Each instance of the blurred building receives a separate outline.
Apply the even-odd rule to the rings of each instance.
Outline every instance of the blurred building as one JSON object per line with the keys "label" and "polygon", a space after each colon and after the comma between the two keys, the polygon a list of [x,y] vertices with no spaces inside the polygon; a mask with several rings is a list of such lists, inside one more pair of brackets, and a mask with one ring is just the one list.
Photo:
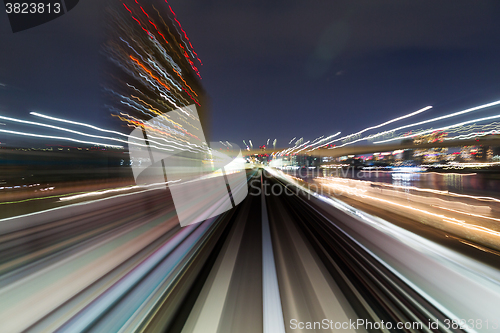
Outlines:
{"label": "blurred building", "polygon": [[[446,161],[446,159],[448,152],[448,148],[439,148],[415,149],[414,154],[414,159],[418,164],[422,163],[426,164],[439,163]],[[436,131],[429,134],[414,137],[413,143],[417,145],[422,144],[439,143],[443,142],[448,133],[441,131]]]}
{"label": "blurred building", "polygon": [[[175,15],[174,11],[166,1],[154,0],[144,1],[126,0],[113,4],[108,10],[108,24],[104,52],[107,58],[107,79],[105,85],[108,98],[108,109],[112,116],[122,123],[122,128],[131,132],[135,127],[153,126],[145,122],[169,111],[195,104],[207,140],[210,140],[209,112],[207,96],[201,84],[201,75],[199,69],[202,64],[186,32]],[[190,135],[189,120],[182,124],[172,123],[168,126],[153,128],[159,136],[171,141],[182,143],[184,135]],[[186,119],[193,116],[186,113]]]}

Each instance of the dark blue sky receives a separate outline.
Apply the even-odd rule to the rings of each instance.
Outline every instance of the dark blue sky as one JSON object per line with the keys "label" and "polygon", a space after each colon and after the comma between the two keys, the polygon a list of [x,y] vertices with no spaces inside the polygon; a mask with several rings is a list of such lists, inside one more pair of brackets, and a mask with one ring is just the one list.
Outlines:
{"label": "dark blue sky", "polygon": [[[83,0],[71,11],[57,19],[31,29],[13,34],[5,11],[0,12],[0,82],[6,85],[0,87],[0,114],[32,121],[41,121],[29,115],[30,110],[56,116],[106,126],[112,124],[109,114],[103,107],[101,85],[104,62],[100,53],[100,45],[103,40],[103,17],[102,4],[95,0]],[[19,136],[0,134],[0,141],[10,145],[29,146],[33,143],[38,146],[48,140],[38,139],[25,139]],[[2,128],[18,131],[25,131],[43,134],[62,135],[62,133],[32,126],[18,125],[10,123]],[[70,146],[71,143],[60,141],[50,142]]]}
{"label": "dark blue sky", "polygon": [[500,1],[425,0],[421,1],[351,0],[329,1],[231,1],[171,0],[170,2],[205,65],[201,69],[204,85],[212,99],[213,122],[212,126],[215,139],[227,139],[241,143],[241,139],[252,139],[255,145],[277,137],[279,147],[295,136],[310,139],[340,131],[347,134],[429,105],[435,105],[434,109],[420,119],[500,99],[500,25],[498,21]]}
{"label": "dark blue sky", "polygon": [[[382,0],[292,1],[169,0],[204,65],[200,69],[203,78],[202,83],[211,98],[213,139],[238,142],[250,139],[258,146],[277,137],[279,146],[286,144],[291,138],[304,136],[306,140],[340,131],[347,134],[433,104],[435,109],[414,119],[421,119],[500,99],[500,25],[498,21],[500,1],[441,0],[397,1]],[[75,9],[58,19],[33,29],[12,34],[5,13],[0,13],[0,84],[0,107],[0,114],[29,119],[29,111],[36,110],[46,113],[108,126],[112,124],[109,114],[103,106],[101,86],[104,61],[99,53],[104,19],[101,2],[97,0],[82,0]]]}

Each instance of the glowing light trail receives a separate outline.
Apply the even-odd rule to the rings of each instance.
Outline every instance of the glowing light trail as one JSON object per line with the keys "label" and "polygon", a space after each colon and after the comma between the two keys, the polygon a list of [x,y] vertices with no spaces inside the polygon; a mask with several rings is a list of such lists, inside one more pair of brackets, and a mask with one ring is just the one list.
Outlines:
{"label": "glowing light trail", "polygon": [[157,77],[148,69],[143,65],[139,62],[139,60],[134,57],[130,55],[129,57],[136,63],[154,79],[160,84],[168,90],[170,90],[170,88]]}
{"label": "glowing light trail", "polygon": [[[500,115],[496,115],[494,116],[486,117],[474,119],[469,121],[466,121],[451,125],[435,128],[437,129],[432,129],[423,131],[415,134],[413,134],[406,136],[401,136],[394,138],[374,142],[375,144],[382,143],[399,140],[407,138],[409,138],[420,135],[428,134],[436,131],[437,130],[444,130],[450,128],[456,127],[471,123],[500,118]],[[443,119],[449,117],[437,117]],[[500,104],[500,100],[499,102],[496,104]],[[431,120],[427,121],[430,122]]]}
{"label": "glowing light trail", "polygon": [[148,187],[173,183],[176,183],[182,180],[180,179],[178,180],[171,181],[165,182],[146,185],[139,185],[122,188],[120,188],[105,190],[89,192],[84,193],[70,196],[61,197],[59,200],[62,201],[67,201],[79,199],[87,197],[97,196],[106,194],[126,191]]}
{"label": "glowing light trail", "polygon": [[38,134],[21,132],[6,130],[0,129],[0,132],[11,134],[26,136],[34,137],[45,138],[60,140],[65,140],[70,141],[87,144],[102,146],[118,148],[123,148],[123,146],[113,145],[95,142],[80,140],[72,138],[55,136],[51,136]]}
{"label": "glowing light trail", "polygon": [[312,146],[311,144],[311,148],[313,146],[318,146],[310,150],[311,151],[315,149],[319,148],[319,146],[322,146],[331,144],[331,143],[339,140],[342,138],[338,139],[337,139],[325,144],[326,143],[324,143],[320,145],[321,142],[328,140],[337,136],[341,134],[341,132],[340,131],[336,133],[315,143],[314,142]]}
{"label": "glowing light trail", "polygon": [[[41,123],[22,120],[14,118],[4,117],[6,116],[0,116],[0,119],[8,120],[9,121],[27,124],[44,127],[51,128],[75,134],[91,137],[108,140],[115,141],[123,143],[131,144],[139,146],[148,147],[148,145],[144,145],[115,138],[90,134],[69,129],[52,125]],[[172,146],[163,144],[155,141],[149,140],[149,141],[160,145],[169,147],[174,148],[178,148]],[[154,146],[150,145],[149,147],[152,147],[163,150],[172,151],[171,149],[167,149]],[[112,146],[111,144],[107,146]],[[121,147],[123,146],[118,146]]]}
{"label": "glowing light trail", "polygon": [[194,48],[191,43],[189,38],[188,38],[187,34],[183,29],[180,22],[178,20],[175,13],[170,6],[170,5],[167,0],[165,0],[165,1],[169,7],[170,10],[173,15],[175,20],[184,34],[185,37],[188,42],[189,46],[190,46],[192,51],[196,56],[197,60],[199,61],[201,65],[203,65],[202,61],[199,59],[197,54],[194,50]]}
{"label": "glowing light trail", "polygon": [[[423,108],[406,115],[398,117],[377,125],[366,128],[360,131],[334,140],[327,143],[325,144],[328,145],[334,142],[342,140],[351,138],[351,137],[359,135],[367,131],[385,126],[391,123],[413,116],[426,111],[432,108],[432,106],[428,106]],[[319,141],[314,145],[316,145],[333,137],[331,136],[327,138]]]}
{"label": "glowing light trail", "polygon": [[[437,121],[449,118],[468,113],[486,108],[498,105],[500,104],[500,101],[497,101],[485,104],[475,107],[460,111],[450,114],[438,117],[423,121],[403,126],[388,131],[382,132],[367,138],[372,138],[380,136],[399,130],[419,125]],[[466,121],[468,122],[463,122],[456,126],[451,126],[456,127],[460,126],[464,124],[469,124],[474,121]],[[391,139],[389,140],[374,142],[377,143],[392,141],[397,139]],[[486,119],[495,119],[493,118],[480,118],[480,120]]]}
{"label": "glowing light trail", "polygon": [[346,193],[354,195],[364,199],[372,200],[402,208],[407,209],[416,213],[420,213],[425,215],[438,218],[447,223],[454,224],[467,229],[481,232],[489,234],[493,236],[500,237],[500,232],[481,226],[467,223],[463,220],[459,220],[455,218],[440,214],[432,213],[432,212],[407,205],[402,204],[389,200],[383,199],[373,196],[364,194],[367,190],[361,190],[352,188],[348,186],[340,185],[329,184],[325,184],[327,187],[336,188]]}

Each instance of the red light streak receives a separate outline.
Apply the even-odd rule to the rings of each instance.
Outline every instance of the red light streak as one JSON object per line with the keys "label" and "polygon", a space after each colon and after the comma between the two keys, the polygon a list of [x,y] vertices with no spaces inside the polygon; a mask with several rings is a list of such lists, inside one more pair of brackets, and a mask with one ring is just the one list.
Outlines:
{"label": "red light streak", "polygon": [[194,90],[190,87],[180,74],[181,73],[178,73],[173,67],[172,69],[179,77],[188,88],[197,96],[198,96]]}
{"label": "red light streak", "polygon": [[150,34],[150,32],[142,26],[141,22],[132,15],[132,12],[125,4],[124,2],[123,4],[127,10],[131,15],[131,16],[141,27],[149,36]]}
{"label": "red light streak", "polygon": [[179,21],[177,20],[175,12],[172,9],[169,4],[167,0],[165,0],[165,1],[169,7],[170,10],[173,15],[175,21],[176,21],[184,35],[186,39],[187,40],[192,52],[196,55],[197,60],[199,61],[202,66],[203,64],[194,50],[194,48],[191,43],[186,33],[183,29]]}
{"label": "red light streak", "polygon": [[158,33],[164,40],[167,44],[169,43],[166,39],[164,35],[160,32],[156,25],[152,22],[149,15],[145,11],[142,6],[141,7],[137,1],[137,0],[134,1],[139,5],[139,6],[142,11],[147,17],[150,24],[154,26],[155,29]]}
{"label": "red light streak", "polygon": [[188,94],[190,93],[183,87],[183,89],[195,103],[199,106],[202,106],[190,95],[192,94]]}

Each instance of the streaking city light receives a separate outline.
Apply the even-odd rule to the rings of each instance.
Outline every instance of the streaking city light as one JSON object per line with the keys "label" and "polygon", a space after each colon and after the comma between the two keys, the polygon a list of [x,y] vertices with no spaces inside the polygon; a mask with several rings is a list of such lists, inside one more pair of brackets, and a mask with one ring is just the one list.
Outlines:
{"label": "streaking city light", "polygon": [[[383,132],[374,135],[369,138],[372,138],[384,135],[395,131],[412,127],[449,118],[468,113],[475,111],[481,110],[490,107],[495,106],[500,104],[500,100],[475,107],[460,111],[446,115],[419,122],[403,126]],[[468,124],[474,121],[468,121],[470,122],[459,123],[462,124]],[[388,142],[386,141],[380,141],[376,143],[383,142]],[[461,125],[456,125],[459,126]],[[457,126],[452,126],[455,127]]]}
{"label": "streaking city light", "polygon": [[320,146],[322,146],[330,144],[330,143],[339,140],[337,139],[332,141],[328,143],[323,143],[321,142],[329,140],[341,134],[340,130],[339,132],[336,133],[330,136],[319,141],[312,145],[313,146],[318,146],[310,150],[311,151],[319,147]]}
{"label": "streaking city light", "polygon": [[405,136],[401,136],[394,138],[374,142],[375,144],[389,142],[404,139],[410,138],[416,136],[428,134],[433,132],[437,130],[445,130],[451,128],[460,126],[476,122],[479,122],[494,119],[500,118],[500,115],[496,115],[494,116],[486,117],[474,119],[469,121],[466,121],[451,125],[435,128],[437,129],[432,129]]}
{"label": "streaking city light", "polygon": [[44,135],[31,133],[13,131],[0,129],[0,132],[11,134],[18,135],[33,137],[44,138],[60,140],[64,140],[81,143],[94,145],[101,146],[117,148],[123,148],[123,146],[107,144],[104,143],[88,141],[80,140],[74,138],[55,136]]}
{"label": "streaking city light", "polygon": [[[2,119],[14,122],[28,124],[42,127],[51,128],[58,130],[67,132],[84,136],[92,137],[102,139],[120,142],[124,143],[128,143],[127,141],[120,139],[110,137],[95,135],[90,134],[69,129],[52,125],[41,123],[29,121],[22,120],[10,117],[0,116],[0,119]],[[155,147],[162,150],[172,151],[170,149],[160,147]],[[148,146],[136,143],[134,145],[146,147]],[[174,147],[156,142],[154,142],[163,146]],[[111,144],[107,146],[112,146]],[[149,140],[152,142],[154,141]],[[118,146],[121,147],[123,146]]]}
{"label": "streaking city light", "polygon": [[[184,149],[189,151],[193,151],[207,150],[203,147],[198,145],[194,145],[189,143],[181,143],[177,141],[173,140],[168,140],[162,137],[150,135],[149,142],[154,143],[161,146],[178,149]],[[106,129],[102,128],[92,125],[86,123],[73,121],[61,118],[54,117],[35,112],[30,112],[30,114],[47,119],[90,128],[98,131],[115,134],[125,137],[130,138],[130,136],[126,134],[116,131]],[[91,137],[102,138],[120,142],[127,143],[127,141],[114,138],[93,135],[60,127],[55,126],[42,123],[38,123],[20,120],[13,118],[9,118],[9,120],[20,122],[29,123],[35,125],[47,127],[70,132],[73,133]],[[151,139],[162,140],[170,144],[165,144]],[[139,143],[135,145],[141,146]]]}
{"label": "streaking city light", "polygon": [[[365,132],[370,130],[379,128],[387,125],[394,122],[408,118],[426,111],[432,108],[432,106],[427,106],[423,108],[403,116],[398,117],[377,125],[366,128],[358,132],[350,134],[340,138],[331,141],[322,145],[328,145],[334,142],[342,140],[351,138],[351,137],[359,135]],[[322,140],[316,143],[316,145],[326,140],[328,140],[333,137],[329,137],[327,138]]]}

